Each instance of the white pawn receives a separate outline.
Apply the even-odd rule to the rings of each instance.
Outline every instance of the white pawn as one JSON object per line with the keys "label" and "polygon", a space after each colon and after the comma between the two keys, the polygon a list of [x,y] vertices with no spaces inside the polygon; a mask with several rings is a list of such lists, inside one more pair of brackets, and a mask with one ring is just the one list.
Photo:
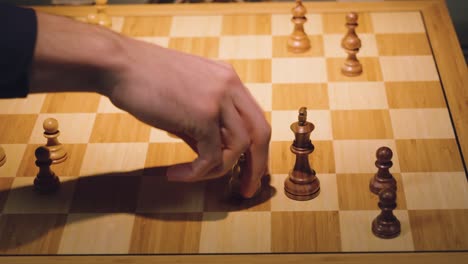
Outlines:
{"label": "white pawn", "polygon": [[49,150],[51,159],[53,164],[57,164],[62,162],[67,159],[67,153],[63,147],[63,146],[58,140],[58,136],[60,135],[60,131],[58,129],[58,121],[53,118],[47,118],[43,123],[43,127],[45,131],[44,133],[44,137],[47,138],[47,142],[46,146]]}
{"label": "white pawn", "polygon": [[4,150],[0,145],[0,167],[4,165],[6,161],[6,155]]}

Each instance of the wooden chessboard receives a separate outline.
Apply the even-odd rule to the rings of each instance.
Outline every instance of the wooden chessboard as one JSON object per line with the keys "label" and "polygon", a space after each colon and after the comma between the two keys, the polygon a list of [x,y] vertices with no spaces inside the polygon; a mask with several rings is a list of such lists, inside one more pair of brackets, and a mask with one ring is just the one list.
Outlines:
{"label": "wooden chessboard", "polygon": [[[412,255],[394,255],[391,259],[432,256],[423,252],[468,251],[468,187],[465,166],[468,148],[466,89],[467,85],[466,66],[460,63],[461,51],[453,45],[454,34],[444,7],[440,2],[408,2],[368,4],[307,3],[308,21],[305,27],[313,48],[304,54],[290,54],[286,48],[286,41],[292,30],[290,11],[294,3],[283,3],[181,6],[139,6],[109,7],[107,11],[112,16],[113,30],[138,39],[175,49],[231,63],[263,109],[272,127],[270,162],[271,183],[254,199],[239,203],[226,200],[226,178],[192,184],[170,183],[163,179],[166,165],[193,160],[195,155],[181,140],[143,124],[111,104],[106,97],[87,93],[35,94],[25,99],[0,100],[0,142],[7,155],[7,162],[0,170],[0,252],[5,255],[184,254],[215,253],[211,257],[218,261],[243,253],[300,253],[313,258],[318,255],[308,253],[376,252],[418,252]],[[317,126],[311,137],[316,149],[309,159],[321,182],[321,194],[313,200],[302,202],[292,201],[284,195],[283,183],[295,160],[289,149],[294,136],[289,127],[297,118],[297,109],[302,106],[308,107],[308,119]],[[381,146],[389,146],[394,152],[392,172],[398,183],[398,206],[395,213],[401,222],[402,232],[398,238],[387,240],[374,237],[371,232],[371,221],[379,213],[376,196],[369,192],[369,181],[375,171],[375,151]],[[60,123],[60,139],[70,156],[65,162],[52,167],[62,181],[60,191],[53,195],[38,195],[33,191],[32,182],[37,172],[34,156],[35,148],[44,143],[42,123],[48,117],[55,117]],[[345,56],[339,42],[345,33],[344,20],[346,11],[359,11],[358,34],[362,41],[362,48],[358,55],[363,65],[363,75],[353,78],[345,77],[339,72]],[[49,8],[43,10],[82,19],[91,8]],[[441,254],[445,262],[467,255]],[[285,260],[283,254],[268,258],[270,262]],[[352,260],[356,255],[338,255]],[[178,256],[165,256],[168,261]],[[236,261],[246,260],[243,254]]]}

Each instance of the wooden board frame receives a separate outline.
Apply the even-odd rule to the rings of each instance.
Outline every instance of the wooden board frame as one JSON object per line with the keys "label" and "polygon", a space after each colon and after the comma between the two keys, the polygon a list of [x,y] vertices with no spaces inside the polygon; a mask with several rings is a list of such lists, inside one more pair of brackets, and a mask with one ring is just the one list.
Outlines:
{"label": "wooden board frame", "polygon": [[[468,164],[468,71],[445,2],[438,0],[424,1],[387,2],[361,3],[309,2],[305,3],[309,13],[358,11],[362,12],[379,11],[420,11],[423,17],[446,97],[447,102],[456,131],[458,140],[465,164]],[[344,253],[322,254],[311,253],[301,254],[257,254],[175,255],[157,255],[145,256],[133,255],[79,256],[22,256],[0,257],[0,262],[5,263],[100,263],[152,263],[156,262],[169,263],[293,263],[420,263],[428,264],[433,263],[468,263],[468,252],[459,252],[384,253]],[[251,13],[288,13],[291,8],[291,3],[237,3],[233,4],[221,3],[223,4],[141,5],[111,5],[107,7],[107,13],[112,16],[141,16],[171,14],[191,15]],[[85,16],[94,11],[94,6],[65,7],[61,5],[52,7],[33,7],[39,11],[68,16]]]}

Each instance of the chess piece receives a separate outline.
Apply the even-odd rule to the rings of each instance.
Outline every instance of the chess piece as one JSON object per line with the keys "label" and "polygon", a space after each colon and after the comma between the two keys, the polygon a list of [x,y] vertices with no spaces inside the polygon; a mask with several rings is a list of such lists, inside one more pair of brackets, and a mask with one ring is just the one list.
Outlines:
{"label": "chess piece", "polygon": [[63,147],[63,146],[58,140],[58,136],[60,135],[60,131],[58,129],[58,121],[53,118],[47,118],[43,123],[43,127],[45,131],[44,133],[44,137],[47,138],[47,142],[46,146],[49,150],[51,154],[51,158],[54,165],[62,162],[67,159],[67,153]]}
{"label": "chess piece", "polygon": [[393,166],[393,162],[391,160],[393,156],[392,150],[387,147],[380,147],[376,152],[376,156],[377,160],[375,161],[375,165],[378,169],[377,173],[371,178],[369,186],[371,192],[375,194],[379,194],[382,189],[392,189],[396,191],[397,187],[395,178],[393,176],[388,170]]}
{"label": "chess piece", "polygon": [[306,8],[302,4],[302,0],[296,0],[296,6],[292,10],[293,16],[291,20],[294,24],[294,28],[293,32],[290,36],[287,43],[288,45],[288,50],[295,53],[301,53],[306,51],[310,49],[310,41],[305,33],[303,24],[308,20],[305,16],[306,12],[307,12]]}
{"label": "chess piece", "polygon": [[397,207],[396,200],[396,191],[393,189],[384,189],[379,192],[379,201],[378,205],[382,212],[376,217],[372,223],[372,231],[374,235],[378,237],[387,239],[396,237],[400,234],[401,230],[401,225],[399,221],[395,216],[392,211]]}
{"label": "chess piece", "polygon": [[95,4],[97,12],[92,14],[88,15],[87,22],[91,24],[100,25],[105,27],[110,28],[112,24],[111,20],[107,14],[105,10],[107,2],[107,0],[96,0]]}
{"label": "chess piece", "polygon": [[[246,199],[241,195],[240,191],[240,187],[242,178],[244,173],[245,167],[246,158],[244,153],[242,153],[239,159],[235,165],[233,167],[231,171],[231,176],[229,180],[228,187],[228,195],[232,198],[236,199],[237,200],[242,199]],[[261,191],[261,186],[257,189],[257,191],[253,196],[252,198],[257,196]],[[259,181],[259,185],[261,185],[261,181],[260,183]]]}
{"label": "chess piece", "polygon": [[233,198],[240,198],[242,197],[240,193],[240,183],[243,171],[243,167],[245,164],[245,155],[246,154],[242,153],[239,159],[233,167],[231,171],[231,174],[228,185],[228,194]]}
{"label": "chess piece", "polygon": [[0,146],[0,167],[4,165],[6,161],[6,155],[4,150],[3,147]]}
{"label": "chess piece", "polygon": [[357,59],[356,55],[361,47],[361,42],[356,34],[355,29],[358,25],[357,21],[359,16],[353,12],[346,15],[346,27],[348,28],[348,32],[342,40],[341,44],[344,49],[348,55],[341,69],[342,73],[347,76],[351,77],[360,75],[362,72],[362,66],[358,59]]}
{"label": "chess piece", "polygon": [[37,148],[35,152],[36,160],[36,166],[39,167],[39,171],[34,181],[34,186],[35,190],[41,193],[45,194],[52,193],[58,190],[60,183],[59,178],[55,174],[50,168],[52,162],[50,152],[48,148],[42,146]]}
{"label": "chess piece", "polygon": [[314,146],[310,139],[310,133],[314,130],[315,126],[311,123],[307,121],[307,109],[303,107],[299,109],[298,122],[293,123],[290,127],[295,135],[295,139],[291,147],[291,151],[297,156],[293,170],[289,173],[288,177],[285,181],[284,186],[286,196],[294,200],[304,201],[312,199],[319,195],[320,188],[320,184],[315,172],[311,167],[309,163],[308,157],[314,150]]}

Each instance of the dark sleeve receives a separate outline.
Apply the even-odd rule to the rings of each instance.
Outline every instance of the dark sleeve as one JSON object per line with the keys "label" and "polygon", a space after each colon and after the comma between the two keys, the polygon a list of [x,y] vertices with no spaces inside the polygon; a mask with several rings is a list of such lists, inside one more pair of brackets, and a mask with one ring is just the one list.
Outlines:
{"label": "dark sleeve", "polygon": [[33,9],[21,8],[9,5],[0,4],[0,98],[26,97],[29,90],[29,72],[33,57],[37,33],[37,20],[35,11]]}

